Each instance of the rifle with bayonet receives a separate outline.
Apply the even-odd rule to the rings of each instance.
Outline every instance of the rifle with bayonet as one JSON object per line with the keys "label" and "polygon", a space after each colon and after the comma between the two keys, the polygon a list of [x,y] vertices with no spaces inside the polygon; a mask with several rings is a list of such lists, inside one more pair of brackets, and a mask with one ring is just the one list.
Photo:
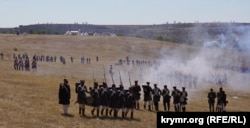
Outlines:
{"label": "rifle with bayonet", "polygon": [[96,81],[96,80],[94,76],[94,70],[93,73],[93,78],[94,84]]}
{"label": "rifle with bayonet", "polygon": [[120,80],[120,85],[123,85],[120,72],[118,69]]}
{"label": "rifle with bayonet", "polygon": [[130,85],[131,87],[131,84],[130,73],[128,72],[129,79]]}
{"label": "rifle with bayonet", "polygon": [[103,64],[104,76],[104,81],[106,84],[106,75],[104,66]]}

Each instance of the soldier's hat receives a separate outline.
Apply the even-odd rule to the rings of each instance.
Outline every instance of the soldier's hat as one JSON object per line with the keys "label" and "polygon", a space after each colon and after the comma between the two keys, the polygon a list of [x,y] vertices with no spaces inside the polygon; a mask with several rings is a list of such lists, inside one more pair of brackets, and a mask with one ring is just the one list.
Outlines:
{"label": "soldier's hat", "polygon": [[176,89],[176,86],[173,86],[174,89]]}
{"label": "soldier's hat", "polygon": [[154,84],[154,86],[157,86],[157,84]]}
{"label": "soldier's hat", "polygon": [[224,90],[222,89],[224,88],[220,87],[220,91]]}
{"label": "soldier's hat", "polygon": [[108,84],[105,82],[102,83],[104,86]]}
{"label": "soldier's hat", "polygon": [[68,83],[68,80],[66,79],[64,79],[64,83]]}
{"label": "soldier's hat", "polygon": [[123,85],[120,85],[120,89],[124,89]]}
{"label": "soldier's hat", "polygon": [[185,87],[182,87],[182,89],[185,89]]}
{"label": "soldier's hat", "polygon": [[86,81],[84,80],[80,80],[80,83],[84,83]]}
{"label": "soldier's hat", "polygon": [[135,83],[138,83],[138,80],[135,80]]}
{"label": "soldier's hat", "polygon": [[94,86],[98,86],[98,82],[94,82]]}
{"label": "soldier's hat", "polygon": [[164,85],[164,88],[168,87],[166,86],[168,85]]}
{"label": "soldier's hat", "polygon": [[146,84],[150,84],[150,82],[146,82]]}

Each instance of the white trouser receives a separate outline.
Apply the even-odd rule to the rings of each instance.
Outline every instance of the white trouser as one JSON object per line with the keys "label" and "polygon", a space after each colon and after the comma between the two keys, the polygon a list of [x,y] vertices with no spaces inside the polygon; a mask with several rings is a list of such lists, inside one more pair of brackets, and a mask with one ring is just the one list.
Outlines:
{"label": "white trouser", "polygon": [[68,114],[68,109],[69,105],[63,105],[63,110],[64,114]]}
{"label": "white trouser", "polygon": [[152,105],[152,101],[144,101],[144,105]]}

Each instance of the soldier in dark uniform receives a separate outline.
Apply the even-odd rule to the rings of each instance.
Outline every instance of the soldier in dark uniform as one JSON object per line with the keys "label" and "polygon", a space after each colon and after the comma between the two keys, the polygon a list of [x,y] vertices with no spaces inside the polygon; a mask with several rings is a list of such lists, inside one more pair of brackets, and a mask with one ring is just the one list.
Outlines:
{"label": "soldier in dark uniform", "polygon": [[222,93],[223,89],[224,88],[220,87],[219,92],[216,94],[217,98],[217,103],[216,110],[217,112],[221,112],[222,110]]}
{"label": "soldier in dark uniform", "polygon": [[98,62],[99,61],[99,57],[97,55],[96,57],[96,62]]}
{"label": "soldier in dark uniform", "polygon": [[118,99],[117,104],[117,114],[121,108],[122,110],[122,118],[125,118],[125,91],[123,85],[120,85],[120,88],[117,92],[117,101]]}
{"label": "soldier in dark uniform", "polygon": [[169,88],[168,90],[167,85],[164,85],[164,89],[162,91],[163,101],[164,111],[168,111],[169,113],[170,107],[170,100],[171,98]]}
{"label": "soldier in dark uniform", "polygon": [[227,100],[227,96],[225,92],[226,91],[222,91],[221,102],[222,106],[222,110],[220,111],[225,112],[226,112],[226,106],[228,102]]}
{"label": "soldier in dark uniform", "polygon": [[93,116],[96,109],[97,111],[97,117],[99,117],[99,110],[100,104],[99,100],[100,102],[99,96],[98,83],[96,82],[94,82],[94,87],[91,91],[91,93],[90,93],[94,100],[92,106],[93,104],[93,108],[91,112]]}
{"label": "soldier in dark uniform", "polygon": [[208,96],[206,97],[208,97],[209,109],[210,112],[214,112],[214,106],[215,102],[216,94],[211,87],[209,94],[208,92]]}
{"label": "soldier in dark uniform", "polygon": [[117,94],[116,85],[114,84],[112,84],[112,87],[109,92],[109,96],[110,100],[109,105],[110,109],[109,113],[111,116],[113,111],[114,111],[113,116],[116,117],[117,117],[117,105],[116,107],[117,103]]}
{"label": "soldier in dark uniform", "polygon": [[228,102],[227,100],[227,96],[225,92],[221,86],[220,89],[220,90],[217,94],[217,109],[216,107],[218,113],[219,112],[226,112],[226,106]]}
{"label": "soldier in dark uniform", "polygon": [[23,70],[24,63],[23,65],[23,61],[20,57],[18,65],[18,70]]}
{"label": "soldier in dark uniform", "polygon": [[71,55],[71,63],[73,63],[73,57]]}
{"label": "soldier in dark uniform", "polygon": [[186,110],[187,101],[188,97],[187,99],[188,94],[186,90],[185,91],[185,87],[183,87],[182,90],[180,98],[180,103],[182,110],[182,112],[185,112]]}
{"label": "soldier in dark uniform", "polygon": [[18,70],[18,62],[17,58],[15,58],[14,63],[14,69],[17,70]]}
{"label": "soldier in dark uniform", "polygon": [[134,95],[133,91],[130,87],[129,92],[126,93],[126,100],[125,105],[126,109],[125,116],[125,118],[130,110],[131,113],[130,118],[133,119],[133,115],[135,106],[136,99]]}
{"label": "soldier in dark uniform", "polygon": [[28,71],[30,70],[30,65],[29,60],[30,59],[26,58],[25,63],[25,70]]}
{"label": "soldier in dark uniform", "polygon": [[146,109],[146,105],[148,105],[148,110],[151,111],[152,97],[152,88],[150,86],[150,82],[147,82],[147,85],[143,87],[144,95],[144,109]]}
{"label": "soldier in dark uniform", "polygon": [[79,114],[83,116],[85,115],[85,109],[86,97],[86,93],[88,92],[87,88],[84,83],[86,82],[83,80],[81,80],[79,85],[77,87],[77,102],[79,105]]}
{"label": "soldier in dark uniform", "polygon": [[156,112],[157,111],[159,111],[159,103],[161,94],[161,90],[157,87],[157,84],[154,84],[154,88],[152,92],[153,96],[153,100]]}
{"label": "soldier in dark uniform", "polygon": [[140,95],[141,88],[139,84],[138,86],[138,82],[136,79],[135,84],[135,85],[131,87],[132,90],[136,99],[135,105],[135,109],[139,110],[139,102],[141,93]]}
{"label": "soldier in dark uniform", "polygon": [[64,83],[62,84],[60,84],[59,89],[59,104],[62,104],[63,108],[63,113],[64,115],[68,115],[68,109],[70,102],[71,95],[70,90],[70,86],[68,84],[68,80],[66,79],[64,79]]}
{"label": "soldier in dark uniform", "polygon": [[173,98],[173,103],[175,108],[175,112],[180,112],[180,92],[176,87],[175,85],[173,88],[172,94],[171,94]]}
{"label": "soldier in dark uniform", "polygon": [[33,59],[32,64],[32,70],[36,70],[37,66],[37,63],[35,59]]}
{"label": "soldier in dark uniform", "polygon": [[100,91],[100,102],[102,107],[101,111],[101,115],[103,115],[104,109],[106,112],[106,116],[108,116],[108,112],[109,100],[109,90],[107,85],[106,82],[103,82],[102,90],[101,88]]}
{"label": "soldier in dark uniform", "polygon": [[1,60],[3,60],[4,56],[4,55],[5,54],[1,53],[0,52]]}

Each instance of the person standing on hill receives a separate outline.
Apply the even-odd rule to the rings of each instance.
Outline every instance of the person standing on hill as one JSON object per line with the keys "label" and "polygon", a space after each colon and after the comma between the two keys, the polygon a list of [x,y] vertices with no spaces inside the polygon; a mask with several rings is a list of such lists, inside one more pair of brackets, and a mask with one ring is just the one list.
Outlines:
{"label": "person standing on hill", "polygon": [[154,84],[154,89],[152,91],[153,97],[153,101],[155,108],[156,111],[159,111],[159,105],[160,97],[162,92],[161,91],[157,86],[157,84]]}
{"label": "person standing on hill", "polygon": [[79,105],[79,114],[83,116],[85,115],[85,109],[86,97],[86,93],[88,93],[87,86],[86,88],[85,82],[84,80],[80,80],[80,83],[77,87],[77,102]]}
{"label": "person standing on hill", "polygon": [[71,55],[71,63],[73,63],[73,57]]}
{"label": "person standing on hill", "polygon": [[135,105],[135,109],[139,110],[140,109],[139,104],[140,97],[141,93],[140,95],[141,88],[140,85],[139,85],[137,80],[136,79],[135,83],[136,84],[130,87],[132,90],[136,99]]}
{"label": "person standing on hill", "polygon": [[126,96],[125,100],[125,104],[126,110],[124,117],[127,117],[128,112],[130,111],[130,118],[133,119],[134,118],[133,113],[134,115],[134,111],[136,99],[133,92],[132,88],[129,88],[129,90],[126,94],[125,96]]}
{"label": "person standing on hill", "polygon": [[185,91],[185,87],[182,87],[182,91],[180,95],[180,104],[181,110],[182,112],[186,112],[186,108],[188,97],[187,99],[188,95],[188,94],[186,90]]}
{"label": "person standing on hill", "polygon": [[93,108],[91,112],[91,113],[93,116],[96,109],[97,111],[97,117],[99,117],[99,113],[100,103],[100,96],[98,87],[98,83],[96,82],[94,82],[94,87],[91,91],[91,93],[90,93],[93,98],[93,105],[92,103]]}
{"label": "person standing on hill", "polygon": [[164,85],[164,89],[162,91],[163,101],[164,111],[168,111],[169,113],[170,107],[170,100],[171,98],[169,88],[168,90],[167,85]]}
{"label": "person standing on hill", "polygon": [[181,92],[175,87],[177,86],[174,86],[172,92],[172,94],[171,94],[173,98],[173,103],[175,108],[175,112],[180,112],[180,96]]}
{"label": "person standing on hill", "polygon": [[217,91],[216,97],[217,95],[217,101],[216,112],[222,112],[222,102],[223,104],[222,99],[223,94],[222,96],[223,92],[222,94],[223,89],[221,86],[218,93]]}
{"label": "person standing on hill", "polygon": [[146,82],[147,86],[146,84],[143,88],[144,96],[144,109],[146,109],[146,105],[148,105],[148,111],[151,111],[152,97],[152,89],[150,85],[150,82]]}
{"label": "person standing on hill", "polygon": [[68,80],[66,79],[64,79],[64,83],[62,84],[60,84],[59,89],[59,104],[62,104],[63,108],[63,114],[67,116],[68,114],[69,116],[68,112],[68,108],[70,104],[71,93],[70,92],[70,86],[68,84]]}
{"label": "person standing on hill", "polygon": [[96,62],[98,62],[99,61],[99,57],[97,55],[96,57]]}
{"label": "person standing on hill", "polygon": [[108,112],[109,102],[109,91],[108,86],[106,82],[103,82],[103,86],[101,90],[100,88],[101,93],[100,91],[100,102],[102,107],[101,111],[101,115],[103,115],[105,109],[106,114],[106,118],[108,116]]}
{"label": "person standing on hill", "polygon": [[208,99],[209,107],[210,112],[214,112],[214,106],[215,102],[216,94],[211,87],[209,94],[208,92],[208,97],[207,95]]}

